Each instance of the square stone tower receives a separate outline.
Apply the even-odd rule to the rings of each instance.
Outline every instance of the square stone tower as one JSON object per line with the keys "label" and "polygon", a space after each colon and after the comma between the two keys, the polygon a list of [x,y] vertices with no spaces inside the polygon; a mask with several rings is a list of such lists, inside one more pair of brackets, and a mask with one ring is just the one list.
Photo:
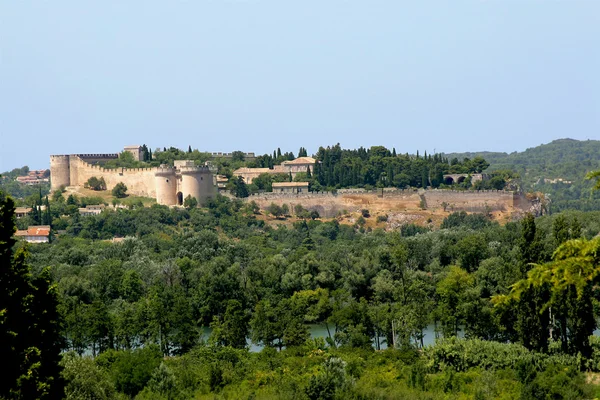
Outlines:
{"label": "square stone tower", "polygon": [[142,146],[136,145],[132,145],[130,146],[126,146],[124,147],[124,151],[130,152],[133,156],[135,161],[141,161],[143,157],[142,150]]}

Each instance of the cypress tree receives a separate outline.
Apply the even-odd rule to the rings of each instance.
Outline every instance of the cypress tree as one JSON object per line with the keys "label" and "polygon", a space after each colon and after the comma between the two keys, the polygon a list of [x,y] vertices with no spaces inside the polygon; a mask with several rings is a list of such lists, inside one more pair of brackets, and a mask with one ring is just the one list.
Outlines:
{"label": "cypress tree", "polygon": [[423,168],[422,173],[421,179],[422,181],[422,186],[423,188],[427,188],[428,184],[428,172],[427,168]]}
{"label": "cypress tree", "polygon": [[48,196],[47,197],[46,195],[44,204],[45,206],[45,225],[51,225],[52,220],[50,210],[50,208]]}

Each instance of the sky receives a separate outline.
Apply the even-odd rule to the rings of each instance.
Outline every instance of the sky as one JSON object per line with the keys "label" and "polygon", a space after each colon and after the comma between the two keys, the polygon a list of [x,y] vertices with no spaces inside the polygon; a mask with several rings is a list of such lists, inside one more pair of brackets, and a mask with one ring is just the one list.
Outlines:
{"label": "sky", "polygon": [[115,153],[127,145],[146,144],[151,148],[192,146],[202,151],[252,151],[263,155],[277,148],[296,153],[302,145],[312,154],[320,147],[340,143],[345,149],[382,144],[399,152],[518,151],[560,138],[600,139],[600,0],[514,0],[370,1],[305,0],[301,1],[221,0],[168,1],[164,0],[32,1],[0,0],[0,172],[19,167],[48,168],[50,154]]}

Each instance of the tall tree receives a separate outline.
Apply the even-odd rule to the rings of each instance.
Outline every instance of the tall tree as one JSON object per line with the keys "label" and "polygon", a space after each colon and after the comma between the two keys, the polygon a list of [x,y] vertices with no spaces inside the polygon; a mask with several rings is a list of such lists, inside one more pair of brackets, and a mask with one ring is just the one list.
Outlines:
{"label": "tall tree", "polygon": [[14,201],[0,192],[0,358],[5,366],[0,387],[0,398],[62,398],[62,386],[59,366],[61,342],[58,328],[57,297],[47,269],[40,277],[33,279],[29,267],[26,263],[27,253],[23,248],[13,253],[15,225],[14,220]]}

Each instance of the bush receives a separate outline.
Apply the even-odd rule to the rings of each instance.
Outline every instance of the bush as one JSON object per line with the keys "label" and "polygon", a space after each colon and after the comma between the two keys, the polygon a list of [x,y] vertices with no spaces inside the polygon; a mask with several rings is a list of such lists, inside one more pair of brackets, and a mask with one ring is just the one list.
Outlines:
{"label": "bush", "polygon": [[441,229],[448,229],[453,228],[460,227],[464,226],[476,230],[480,230],[492,224],[492,223],[485,215],[481,214],[467,214],[464,210],[459,212],[454,212],[444,219],[441,225]]}
{"label": "bush", "polygon": [[151,378],[153,373],[161,363],[162,357],[160,349],[156,346],[150,346],[131,351],[118,351],[110,350],[99,355],[96,360],[99,365],[107,369],[112,377],[118,390],[132,397],[142,390]]}
{"label": "bush", "polygon": [[116,390],[107,373],[99,368],[91,357],[81,357],[74,353],[70,352],[63,355],[61,363],[63,370],[61,374],[65,382],[65,398],[69,400],[72,399],[107,399],[114,398],[116,394]]}
{"label": "bush", "polygon": [[406,237],[410,237],[414,236],[418,234],[428,233],[431,229],[414,224],[410,223],[412,224],[404,224],[400,227],[401,235],[401,236]]}
{"label": "bush", "polygon": [[368,209],[362,209],[361,211],[361,215],[365,218],[369,218],[370,217],[370,213]]}
{"label": "bush", "polygon": [[284,215],[284,211],[282,207],[274,203],[270,203],[272,204],[267,208],[267,212],[268,212],[276,218],[279,218],[283,216]]}
{"label": "bush", "polygon": [[192,195],[189,195],[185,198],[183,206],[188,209],[196,208],[198,204],[198,202],[196,198],[191,196]]}
{"label": "bush", "polygon": [[127,197],[127,186],[122,182],[118,182],[112,190],[112,195],[115,197],[119,198],[123,198]]}
{"label": "bush", "polygon": [[380,215],[377,217],[377,221],[378,223],[383,222],[387,222],[388,218],[388,215]]}
{"label": "bush", "polygon": [[106,190],[106,185],[105,181],[102,177],[99,179],[95,177],[90,177],[84,186],[86,186],[90,189],[95,191]]}
{"label": "bush", "polygon": [[558,364],[565,366],[577,367],[579,363],[577,357],[566,355],[549,355],[530,351],[520,344],[508,344],[477,339],[462,339],[455,337],[440,340],[433,346],[426,349],[425,353],[429,361],[429,366],[435,371],[440,371],[446,367],[450,367],[457,371],[466,371],[471,368],[481,368],[487,370],[495,370],[509,368],[514,368],[520,363],[530,363],[539,371],[543,370],[547,365]]}

